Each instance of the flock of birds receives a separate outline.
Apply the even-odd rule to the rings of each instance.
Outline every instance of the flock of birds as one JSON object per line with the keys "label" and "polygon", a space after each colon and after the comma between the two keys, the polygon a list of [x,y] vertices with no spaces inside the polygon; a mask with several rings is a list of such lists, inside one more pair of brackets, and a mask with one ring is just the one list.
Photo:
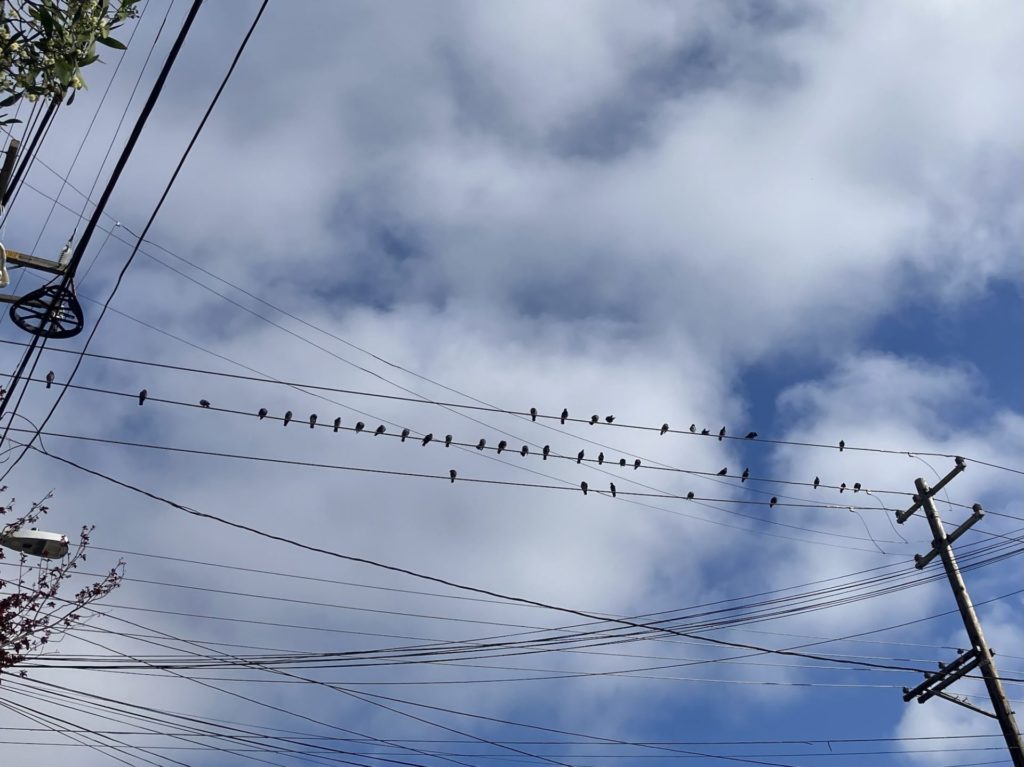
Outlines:
{"label": "flock of birds", "polygon": [[[294,420],[293,411],[287,410],[281,419],[285,427]],[[421,446],[426,446],[434,440],[433,432],[420,437]],[[507,440],[499,440],[495,453],[500,454],[508,448]],[[138,394],[138,405],[143,405],[148,396],[148,390],[142,389]],[[352,429],[356,433],[365,432],[366,424],[358,420]],[[315,428],[318,422],[317,413],[308,416],[309,429]],[[384,435],[387,430],[385,424],[380,424],[373,431],[374,436]],[[404,443],[411,435],[410,428],[403,428],[399,439]],[[258,419],[263,420],[269,415],[268,409],[262,406],[257,412]],[[563,426],[569,418],[569,409],[563,409],[559,418]],[[338,432],[342,427],[342,419],[338,417],[333,420],[333,431]],[[487,439],[481,438],[475,447],[481,452],[487,448]],[[582,481],[579,486],[584,496],[590,492],[590,486],[586,481]],[[750,470],[747,466],[739,477],[744,484],[750,477]],[[551,451],[550,445],[545,445],[541,452],[543,460],[547,460]],[[446,434],[444,440],[444,447],[450,447],[453,443],[453,434]],[[722,441],[727,435],[726,427],[722,426],[717,435],[718,441]],[[525,444],[517,451],[525,458],[530,452],[529,446]],[[743,439],[751,440],[758,439],[757,431],[749,431]],[[47,389],[53,384],[54,374],[51,370],[46,377]],[[595,414],[590,417],[589,425],[597,425],[602,418]],[[450,483],[455,483],[458,471],[452,468],[449,472]],[[531,407],[529,411],[532,421],[536,421],[539,415],[536,408]],[[658,431],[662,436],[670,430],[669,423],[664,423]],[[577,453],[576,463],[581,464],[585,457],[585,449]],[[605,463],[605,453],[599,452],[596,461],[599,466]],[[610,483],[609,493],[613,498],[617,496],[617,489],[614,483]],[[203,408],[211,408],[211,403],[205,399],[200,399],[198,405]],[[723,477],[729,476],[728,467],[723,467],[716,475]],[[642,465],[640,458],[635,458],[632,464],[634,471]],[[603,420],[608,424],[614,423],[615,415],[606,415]],[[768,503],[770,508],[778,504],[778,497],[772,496]],[[820,484],[820,477],[816,475],[811,486],[816,490]],[[863,488],[859,481],[852,485],[853,492],[858,492]],[[623,468],[627,466],[627,458],[620,458],[617,463]],[[705,428],[698,432],[703,436],[712,436],[709,429]],[[690,424],[689,433],[698,434],[696,424]],[[841,453],[845,448],[845,440],[840,440],[837,446]],[[849,488],[844,481],[839,487],[840,494]],[[694,499],[695,495],[691,490],[685,497],[689,500]]]}

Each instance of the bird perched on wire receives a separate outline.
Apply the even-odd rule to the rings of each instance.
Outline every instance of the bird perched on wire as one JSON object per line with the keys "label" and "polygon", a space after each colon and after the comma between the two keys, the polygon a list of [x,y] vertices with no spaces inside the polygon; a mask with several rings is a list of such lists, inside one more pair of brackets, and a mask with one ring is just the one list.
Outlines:
{"label": "bird perched on wire", "polygon": [[46,375],[45,379],[46,381],[46,387],[47,389],[51,388],[55,375],[53,371],[49,371]]}
{"label": "bird perched on wire", "polygon": [[745,439],[752,440],[757,438],[759,434],[755,431],[750,431],[745,437]]}
{"label": "bird perched on wire", "polygon": [[[148,395],[148,391],[145,389],[141,389],[138,395],[138,405],[142,406]],[[265,408],[262,412],[265,414],[266,413]]]}
{"label": "bird perched on wire", "polygon": [[581,481],[580,486],[581,489],[584,495],[587,495],[588,491],[588,483],[585,481]]}
{"label": "bird perched on wire", "polygon": [[590,425],[594,425],[598,422],[599,418],[598,414],[594,414],[593,416],[592,414],[590,421]]}
{"label": "bird perched on wire", "polygon": [[725,467],[719,471],[717,472],[717,476],[726,476],[728,473],[728,469],[729,468]]}
{"label": "bird perched on wire", "polygon": [[569,415],[569,413],[567,409],[563,409],[563,410],[560,417],[560,421],[562,425],[564,425]]}
{"label": "bird perched on wire", "polygon": [[199,402],[200,407],[205,408],[210,408],[211,404],[208,400],[202,399]]}
{"label": "bird perched on wire", "polygon": [[634,460],[633,466],[634,470],[637,470],[640,466],[642,461],[638,458]]}
{"label": "bird perched on wire", "polygon": [[386,432],[386,428],[384,424],[381,424],[375,429],[374,436],[378,436],[382,435]]}
{"label": "bird perched on wire", "polygon": [[365,426],[364,422],[360,421],[358,421],[355,425],[354,430],[356,433],[360,433],[364,430]]}
{"label": "bird perched on wire", "polygon": [[660,435],[665,435],[669,430],[669,424],[667,423],[663,423],[660,429]]}
{"label": "bird perched on wire", "polygon": [[309,426],[311,429],[315,427],[317,422],[318,416],[315,414],[311,414],[309,417]]}
{"label": "bird perched on wire", "polygon": [[447,448],[451,446],[453,439],[453,435],[449,434],[447,434],[445,438],[445,447]]}
{"label": "bird perched on wire", "polygon": [[626,465],[626,459],[624,458],[620,458],[619,462],[619,466],[621,467],[625,467]]}
{"label": "bird perched on wire", "polygon": [[580,450],[577,456],[577,464],[581,463],[583,459],[585,454],[584,450]]}
{"label": "bird perched on wire", "polygon": [[498,442],[497,450],[497,454],[500,454],[507,446],[507,441],[503,440],[502,440]]}
{"label": "bird perched on wire", "polygon": [[750,474],[749,468],[745,468],[741,476],[741,482],[744,482],[749,478]]}
{"label": "bird perched on wire", "polygon": [[770,499],[769,504],[770,508],[774,507],[778,502],[778,498],[774,496]]}
{"label": "bird perched on wire", "polygon": [[288,410],[284,415],[283,422],[283,426],[287,426],[292,419],[293,415],[292,411]]}
{"label": "bird perched on wire", "polygon": [[609,424],[613,423],[615,419],[614,415],[607,415],[604,420]]}
{"label": "bird perched on wire", "polygon": [[450,481],[452,484],[456,480],[457,474],[456,470],[452,468],[449,472]]}
{"label": "bird perched on wire", "polygon": [[854,493],[859,492],[862,488],[862,486],[860,482],[855,482],[853,486]]}
{"label": "bird perched on wire", "polygon": [[816,489],[819,487],[820,483],[820,478],[816,475],[813,481],[813,488]]}
{"label": "bird perched on wire", "polygon": [[542,454],[543,460],[547,461],[550,451],[550,447],[549,445],[545,445],[542,450]]}
{"label": "bird perched on wire", "polygon": [[703,436],[708,436],[710,435],[710,431],[706,428],[705,428],[701,430],[700,434]]}
{"label": "bird perched on wire", "polygon": [[[261,407],[257,414],[259,420],[263,420],[268,414],[268,409],[264,407]],[[145,398],[145,389],[140,394],[140,405]]]}
{"label": "bird perched on wire", "polygon": [[432,441],[433,437],[433,433],[429,433],[423,437],[421,442],[421,446],[426,446]]}
{"label": "bird perched on wire", "polygon": [[531,420],[535,422],[537,418],[538,413],[537,408],[533,407],[531,407],[529,413],[530,411]]}
{"label": "bird perched on wire", "polygon": [[335,433],[338,432],[341,426],[341,419],[342,418],[338,417],[334,419],[333,426],[333,430]]}
{"label": "bird perched on wire", "polygon": [[839,489],[840,495],[844,492],[847,487],[846,483],[842,482]]}
{"label": "bird perched on wire", "polygon": [[726,433],[726,428],[723,426],[720,430],[718,434],[718,441],[722,441]]}
{"label": "bird perched on wire", "polygon": [[410,434],[410,429],[404,427],[401,433],[401,442],[405,442],[408,437]]}
{"label": "bird perched on wire", "polygon": [[525,444],[521,447],[520,454],[522,457],[526,457],[529,453],[529,449],[528,445]]}
{"label": "bird perched on wire", "polygon": [[692,423],[689,428],[690,433],[696,433],[697,429],[695,424]]}
{"label": "bird perched on wire", "polygon": [[616,487],[614,483],[610,483],[610,491],[611,497],[615,498],[616,496]]}
{"label": "bird perched on wire", "polygon": [[693,491],[689,491],[686,496],[687,500],[693,500],[694,498],[694,493]]}
{"label": "bird perched on wire", "polygon": [[598,465],[603,465],[604,460],[604,456],[605,457],[603,452],[599,452],[599,454],[597,458]]}
{"label": "bird perched on wire", "polygon": [[483,451],[486,445],[486,440],[483,438],[481,438],[476,446],[476,450]]}
{"label": "bird perched on wire", "polygon": [[842,452],[845,448],[845,442],[844,440],[840,440],[838,444],[839,451]]}

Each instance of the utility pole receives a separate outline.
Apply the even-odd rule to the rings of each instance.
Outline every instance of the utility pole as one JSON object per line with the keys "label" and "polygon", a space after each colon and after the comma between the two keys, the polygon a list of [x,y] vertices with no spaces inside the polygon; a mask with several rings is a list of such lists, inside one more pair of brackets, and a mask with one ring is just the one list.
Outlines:
{"label": "utility pole", "polygon": [[[993,652],[988,645],[956,561],[951,544],[985,515],[979,503],[974,505],[972,516],[948,536],[933,500],[934,495],[966,468],[964,458],[956,457],[956,467],[932,488],[921,477],[915,480],[916,492],[913,505],[906,510],[896,514],[897,523],[902,524],[920,508],[924,509],[933,537],[931,552],[925,555],[915,555],[915,567],[922,570],[936,556],[940,557],[972,647],[949,664],[940,664],[940,671],[934,674],[927,674],[925,681],[913,689],[903,688],[905,703],[916,698],[921,704],[933,697],[940,697],[997,720],[1008,748],[1013,767],[1024,767],[1024,743],[995,665]],[[943,690],[976,668],[980,669],[995,713],[991,713]]]}

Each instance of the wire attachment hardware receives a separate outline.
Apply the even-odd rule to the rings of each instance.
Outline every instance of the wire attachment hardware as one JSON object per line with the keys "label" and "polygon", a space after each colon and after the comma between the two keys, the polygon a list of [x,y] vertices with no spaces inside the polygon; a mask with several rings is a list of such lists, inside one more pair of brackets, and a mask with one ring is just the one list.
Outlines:
{"label": "wire attachment hardware", "polygon": [[59,284],[47,285],[30,292],[14,301],[9,312],[12,321],[21,329],[36,336],[54,339],[70,338],[80,333],[84,326],[84,315],[80,304],[75,294],[73,283],[68,281],[67,287]]}

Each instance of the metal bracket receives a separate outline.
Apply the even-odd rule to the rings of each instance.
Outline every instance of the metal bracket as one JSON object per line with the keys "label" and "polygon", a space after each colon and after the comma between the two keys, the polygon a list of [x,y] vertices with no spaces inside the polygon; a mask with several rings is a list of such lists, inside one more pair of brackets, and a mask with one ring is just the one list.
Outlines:
{"label": "metal bracket", "polygon": [[9,311],[12,321],[21,329],[36,336],[61,339],[76,336],[84,327],[84,314],[75,294],[72,282],[65,286],[57,284],[46,285],[23,296],[14,301]]}
{"label": "metal bracket", "polygon": [[946,693],[942,691],[935,693],[936,696],[954,703],[991,718],[998,719],[997,715],[971,703],[964,698]]}

